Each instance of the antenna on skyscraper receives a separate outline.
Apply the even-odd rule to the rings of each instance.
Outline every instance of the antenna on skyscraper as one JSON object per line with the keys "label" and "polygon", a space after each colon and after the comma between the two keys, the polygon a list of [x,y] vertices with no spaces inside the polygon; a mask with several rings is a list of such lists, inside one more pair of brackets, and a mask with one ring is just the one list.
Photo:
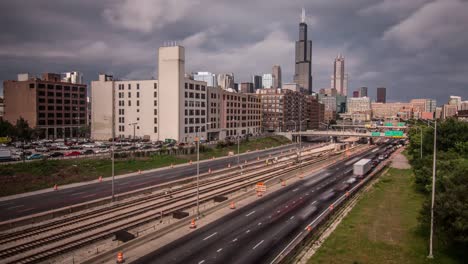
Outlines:
{"label": "antenna on skyscraper", "polygon": [[306,9],[302,8],[301,21],[301,23],[305,23],[305,10]]}

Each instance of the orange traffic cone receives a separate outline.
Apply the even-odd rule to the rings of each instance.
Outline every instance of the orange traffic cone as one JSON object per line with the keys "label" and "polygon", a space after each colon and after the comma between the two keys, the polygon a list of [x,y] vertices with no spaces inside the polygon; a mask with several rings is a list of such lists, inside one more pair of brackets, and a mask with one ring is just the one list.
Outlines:
{"label": "orange traffic cone", "polygon": [[54,186],[54,190],[58,190],[58,187],[56,183]]}
{"label": "orange traffic cone", "polygon": [[259,161],[259,157],[257,157],[257,161]]}
{"label": "orange traffic cone", "polygon": [[102,176],[99,176],[99,177],[98,181],[101,182],[102,182]]}
{"label": "orange traffic cone", "polygon": [[196,224],[195,219],[192,219],[191,222],[190,227],[191,229],[195,229],[197,227]]}
{"label": "orange traffic cone", "polygon": [[208,173],[211,174],[212,172],[211,168],[209,168]]}
{"label": "orange traffic cone", "polygon": [[263,193],[261,192],[257,192],[257,196],[260,197],[262,197]]}
{"label": "orange traffic cone", "polygon": [[329,208],[331,212],[334,208],[334,205],[332,203]]}
{"label": "orange traffic cone", "polygon": [[304,178],[302,177],[304,177],[302,172],[299,173],[299,178],[302,179]]}
{"label": "orange traffic cone", "polygon": [[349,195],[349,191],[346,192],[346,197],[349,197],[350,193]]}
{"label": "orange traffic cone", "polygon": [[230,205],[230,209],[235,209],[236,207],[234,202],[231,202]]}
{"label": "orange traffic cone", "polygon": [[229,162],[228,164],[228,168],[231,168],[231,164]]}
{"label": "orange traffic cone", "polygon": [[282,180],[284,181],[281,181],[281,186],[286,186],[286,181]]}
{"label": "orange traffic cone", "polygon": [[123,257],[123,253],[122,252],[118,252],[117,257],[117,263],[123,263],[124,261]]}
{"label": "orange traffic cone", "polygon": [[311,231],[312,229],[312,228],[309,224],[307,227],[307,231]]}

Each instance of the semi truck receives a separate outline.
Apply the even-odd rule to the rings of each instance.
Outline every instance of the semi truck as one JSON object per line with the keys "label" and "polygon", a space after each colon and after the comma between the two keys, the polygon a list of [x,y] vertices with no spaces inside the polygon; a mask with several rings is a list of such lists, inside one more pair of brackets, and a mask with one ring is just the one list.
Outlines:
{"label": "semi truck", "polygon": [[371,159],[361,159],[353,165],[353,174],[357,177],[364,177],[370,170],[372,168]]}

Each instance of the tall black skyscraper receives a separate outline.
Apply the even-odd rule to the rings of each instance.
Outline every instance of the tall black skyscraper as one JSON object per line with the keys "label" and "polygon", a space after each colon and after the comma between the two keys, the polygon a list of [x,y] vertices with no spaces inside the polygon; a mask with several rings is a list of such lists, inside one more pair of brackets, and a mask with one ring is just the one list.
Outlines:
{"label": "tall black skyscraper", "polygon": [[312,86],[311,63],[312,45],[312,41],[307,39],[307,25],[305,22],[305,11],[306,10],[302,9],[302,16],[301,22],[299,25],[299,39],[296,43],[295,48],[295,69],[294,82],[298,84],[302,89],[304,89],[310,93],[312,93]]}

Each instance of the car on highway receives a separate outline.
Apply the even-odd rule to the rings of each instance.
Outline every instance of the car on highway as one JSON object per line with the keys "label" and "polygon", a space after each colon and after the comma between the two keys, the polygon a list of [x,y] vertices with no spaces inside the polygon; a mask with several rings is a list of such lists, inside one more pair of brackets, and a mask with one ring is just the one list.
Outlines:
{"label": "car on highway", "polygon": [[27,157],[27,160],[31,160],[40,159],[46,158],[46,156],[42,154],[38,153],[34,153],[36,154],[33,154]]}
{"label": "car on highway", "polygon": [[349,178],[346,182],[346,183],[350,184],[354,184],[352,183],[356,182],[356,178],[354,177]]}
{"label": "car on highway", "polygon": [[59,150],[70,150],[70,147],[65,145],[58,145],[57,148]]}
{"label": "car on highway", "polygon": [[64,155],[64,153],[60,152],[54,152],[50,154],[49,153],[49,157],[57,158],[58,157],[63,157]]}
{"label": "car on highway", "polygon": [[69,147],[70,149],[79,150],[83,148],[81,145],[75,144],[74,145],[70,145]]}
{"label": "car on highway", "polygon": [[381,161],[385,160],[385,159],[384,155],[379,155],[378,159]]}
{"label": "car on highway", "polygon": [[97,145],[93,144],[88,143],[86,144],[81,145],[83,149],[84,148],[95,148],[96,146]]}
{"label": "car on highway", "polygon": [[77,151],[73,151],[65,153],[65,155],[63,156],[69,157],[73,156],[77,156],[81,155],[81,152]]}
{"label": "car on highway", "polygon": [[83,155],[90,155],[95,154],[95,151],[91,149],[87,149],[83,151],[80,153]]}
{"label": "car on highway", "polygon": [[110,151],[110,149],[108,148],[101,148],[103,149],[98,149],[94,152],[97,154],[105,153],[109,153]]}

